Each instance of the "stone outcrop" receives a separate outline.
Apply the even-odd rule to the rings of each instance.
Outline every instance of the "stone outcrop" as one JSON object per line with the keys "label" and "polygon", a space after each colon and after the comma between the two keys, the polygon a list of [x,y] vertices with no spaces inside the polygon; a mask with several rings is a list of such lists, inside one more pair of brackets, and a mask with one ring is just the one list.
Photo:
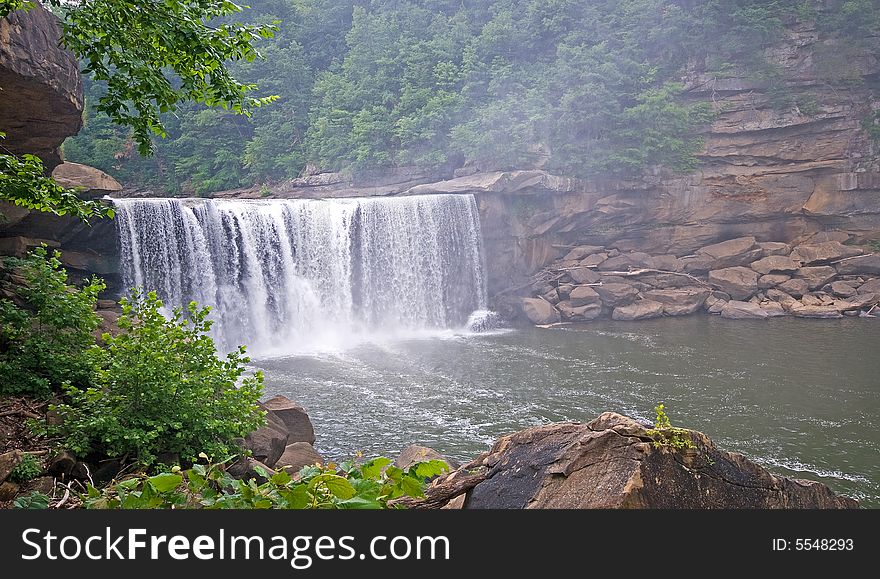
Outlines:
{"label": "stone outcrop", "polygon": [[313,445],[316,441],[313,424],[304,408],[295,402],[281,395],[277,395],[263,402],[263,408],[270,412],[284,423],[288,436],[288,443],[303,442]]}
{"label": "stone outcrop", "polygon": [[67,136],[77,133],[82,124],[83,96],[78,62],[72,53],[59,47],[61,32],[57,18],[38,4],[29,11],[17,11],[0,20],[0,86],[3,90],[0,100],[0,131],[8,134],[2,145],[14,154],[34,154],[41,157],[49,171],[61,162],[59,148]]}
{"label": "stone outcrop", "polygon": [[290,474],[294,474],[305,466],[309,466],[317,464],[324,465],[324,458],[316,451],[312,445],[306,442],[296,442],[286,446],[281,456],[275,464],[276,468],[287,470]]}
{"label": "stone outcrop", "polygon": [[69,162],[63,162],[52,170],[52,178],[61,186],[68,189],[74,189],[80,192],[81,196],[96,197],[118,193],[122,191],[122,185],[111,176],[91,166]]}
{"label": "stone outcrop", "polygon": [[[880,274],[871,274],[877,264],[877,254],[865,254],[865,246],[841,245],[834,230],[810,237],[805,243],[792,245],[780,242],[756,243],[752,237],[740,238],[698,249],[695,254],[681,257],[668,254],[654,256],[641,252],[625,252],[601,246],[575,246],[534,276],[529,290],[541,299],[531,299],[542,311],[532,313],[543,325],[557,323],[556,314],[565,322],[582,322],[604,317],[622,321],[632,321],[659,317],[688,315],[703,311],[730,319],[763,319],[787,315],[817,318],[838,318],[842,315],[873,316],[880,300]],[[597,262],[595,255],[611,255],[597,266],[584,265]],[[614,269],[608,270],[601,267],[614,259]],[[719,264],[742,263],[724,268],[715,268]],[[805,259],[814,265],[802,265]],[[830,256],[838,258],[828,262]]]}
{"label": "stone outcrop", "polygon": [[466,509],[649,508],[688,509],[827,509],[858,508],[858,501],[838,495],[819,482],[776,476],[739,454],[720,450],[703,433],[685,430],[679,436],[690,442],[691,448],[678,448],[654,442],[659,438],[636,420],[607,411],[588,424],[558,423],[530,428],[498,439],[490,450],[455,472],[438,477],[428,489],[426,500],[408,502],[411,507],[440,507],[456,497]]}

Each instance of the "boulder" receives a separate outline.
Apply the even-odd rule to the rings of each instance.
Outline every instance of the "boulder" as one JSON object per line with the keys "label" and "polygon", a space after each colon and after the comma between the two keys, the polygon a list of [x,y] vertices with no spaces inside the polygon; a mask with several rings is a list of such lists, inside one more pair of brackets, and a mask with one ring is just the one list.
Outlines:
{"label": "boulder", "polygon": [[880,302],[880,293],[875,294],[870,293],[868,294],[859,294],[846,300],[837,301],[834,305],[837,310],[842,312],[859,310],[868,308],[877,304]]}
{"label": "boulder", "polygon": [[717,270],[710,271],[708,278],[709,283],[730,295],[733,300],[745,300],[757,293],[758,289],[757,283],[758,275],[755,271],[745,267],[738,266]]}
{"label": "boulder", "polygon": [[719,299],[717,299],[712,305],[708,307],[707,312],[710,314],[720,314],[723,310],[726,305],[727,305],[728,301]]}
{"label": "boulder", "polygon": [[598,253],[587,256],[579,262],[581,266],[594,268],[597,267],[608,259],[608,255],[605,253]]}
{"label": "boulder", "polygon": [[650,319],[659,317],[663,315],[664,307],[662,303],[646,299],[635,301],[632,304],[615,307],[612,314],[612,319],[622,321],[632,321]]}
{"label": "boulder", "polygon": [[721,311],[722,318],[729,319],[764,319],[770,317],[768,311],[759,305],[751,302],[737,301],[730,301],[725,305]]}
{"label": "boulder", "polygon": [[750,267],[757,272],[763,275],[774,273],[792,273],[798,270],[800,265],[789,257],[783,256],[769,256],[751,263]]}
{"label": "boulder", "polygon": [[842,231],[821,231],[811,236],[808,240],[809,243],[815,244],[830,241],[835,241],[843,243],[849,240],[851,236],[847,233]]}
{"label": "boulder", "polygon": [[693,314],[701,308],[711,293],[709,289],[694,286],[677,289],[653,290],[644,293],[646,298],[663,304],[663,314],[671,316],[677,316]]}
{"label": "boulder", "polygon": [[794,278],[777,286],[777,289],[790,295],[796,298],[798,298],[805,294],[810,290],[809,284],[806,279]]}
{"label": "boulder", "polygon": [[[58,241],[20,236],[6,237],[0,239],[0,256],[25,257],[29,251],[44,244],[51,248],[56,248],[60,245]],[[2,211],[0,211],[0,215],[3,215]]]}
{"label": "boulder", "polygon": [[287,446],[276,464],[276,468],[286,470],[291,474],[296,473],[305,466],[320,464],[324,464],[324,458],[315,450],[311,444],[304,442],[296,442]]}
{"label": "boulder", "polygon": [[674,255],[658,255],[650,258],[648,261],[647,267],[665,271],[679,272],[683,270],[683,265],[679,259]]}
{"label": "boulder", "polygon": [[244,446],[251,451],[254,459],[270,467],[274,466],[283,453],[288,441],[288,432],[286,424],[272,412],[266,412],[266,425],[248,434],[244,441]]}
{"label": "boulder", "polygon": [[789,315],[785,309],[782,304],[774,301],[766,301],[759,304],[761,309],[765,311],[768,317],[779,317]]}
{"label": "boulder", "polygon": [[21,461],[23,455],[21,451],[17,450],[12,450],[2,454],[0,454],[0,483],[4,482],[12,471]]}
{"label": "boulder", "polygon": [[559,303],[557,307],[563,319],[567,320],[576,321],[593,320],[599,317],[602,312],[602,308],[601,303],[590,303],[580,306],[574,306],[571,301],[564,301]]}
{"label": "boulder", "polygon": [[600,281],[601,277],[596,271],[585,267],[578,267],[568,272],[573,281],[578,284],[597,283]]}
{"label": "boulder", "polygon": [[599,294],[591,287],[587,286],[579,286],[570,292],[569,298],[572,307],[579,307],[594,303],[597,303],[601,301]]}
{"label": "boulder", "polygon": [[629,271],[630,268],[639,267],[626,255],[620,255],[616,257],[611,257],[601,263],[598,267],[599,270],[604,271]]}
{"label": "boulder", "polygon": [[706,273],[717,266],[717,261],[713,258],[707,255],[698,255],[694,256],[681,257],[679,261],[683,272],[697,275],[701,275]]}
{"label": "boulder", "polygon": [[880,293],[880,278],[870,280],[859,286],[857,290],[859,294],[876,293]]}
{"label": "boulder", "polygon": [[266,481],[277,472],[265,464],[251,457],[239,457],[239,458],[228,467],[226,471],[229,475],[237,479],[244,480],[254,479],[261,484]]}
{"label": "boulder", "polygon": [[823,305],[802,305],[793,307],[789,310],[795,317],[808,318],[833,319],[843,317],[836,307]]}
{"label": "boulder", "polygon": [[846,298],[854,296],[858,293],[856,289],[851,285],[845,282],[841,281],[836,281],[831,284],[831,292],[836,296]]}
{"label": "boulder", "polygon": [[441,460],[447,463],[452,471],[460,466],[456,461],[449,459],[434,449],[427,447],[413,444],[405,447],[397,457],[393,464],[397,467],[403,470],[407,470],[416,463],[434,460]]}
{"label": "boulder", "polygon": [[64,162],[54,168],[51,175],[58,184],[68,189],[75,189],[82,193],[86,193],[90,197],[98,197],[122,191],[123,187],[116,179],[96,168],[78,163]]}
{"label": "boulder", "polygon": [[579,261],[592,254],[600,252],[604,250],[604,246],[582,245],[574,248],[566,254],[563,258],[564,261]]}
{"label": "boulder", "polygon": [[1,483],[0,484],[0,503],[11,501],[16,497],[20,490],[20,486],[18,484],[11,481],[6,481]]}
{"label": "boulder", "polygon": [[835,265],[838,273],[842,275],[868,275],[875,276],[880,275],[880,254],[875,253],[846,260]]}
{"label": "boulder", "polygon": [[469,465],[436,481],[435,486],[475,471],[477,483],[469,492],[464,504],[466,509],[645,508],[703,509],[714,508],[776,509],[781,508],[858,508],[858,501],[835,494],[821,483],[788,478],[772,474],[739,454],[719,450],[709,438],[697,431],[684,431],[693,448],[675,450],[669,445],[654,446],[652,436],[642,424],[622,415],[606,412],[588,424],[558,423],[534,427],[500,438],[476,466]]}
{"label": "boulder", "polygon": [[762,248],[762,257],[777,256],[789,256],[792,250],[791,246],[789,244],[778,242],[759,242],[758,245]]}
{"label": "boulder", "polygon": [[805,267],[799,268],[794,277],[806,280],[810,291],[821,287],[833,279],[837,274],[835,268],[828,266],[817,266],[813,267]]}
{"label": "boulder", "polygon": [[826,241],[819,243],[813,243],[801,244],[794,248],[790,257],[794,260],[806,265],[820,263],[825,263],[859,255],[864,253],[861,249],[854,247],[844,245],[838,241]]}
{"label": "boulder", "polygon": [[560,299],[558,291],[555,288],[545,293],[541,294],[541,297],[550,303],[555,305],[559,303]]}
{"label": "boulder", "polygon": [[766,292],[768,299],[778,302],[787,311],[799,303],[797,300],[790,295],[778,289],[771,289]]}
{"label": "boulder", "polygon": [[807,294],[802,297],[800,301],[803,305],[808,306],[816,306],[823,305],[822,300],[818,297],[813,295]]}
{"label": "boulder", "polygon": [[282,395],[276,395],[263,403],[263,407],[273,414],[283,422],[288,434],[287,444],[297,442],[305,442],[313,445],[316,440],[313,425],[308,415],[302,406]]}
{"label": "boulder", "polygon": [[652,267],[653,259],[651,255],[647,253],[638,251],[634,251],[624,255],[630,260],[631,267],[644,268]]}
{"label": "boulder", "polygon": [[78,463],[77,458],[71,453],[67,451],[63,451],[50,459],[46,471],[47,473],[61,477],[71,475]]}
{"label": "boulder", "polygon": [[604,283],[594,288],[595,292],[600,296],[602,301],[605,305],[613,307],[626,305],[632,302],[638,294],[637,290],[629,284],[621,283]]}
{"label": "boulder", "polygon": [[693,280],[685,276],[666,273],[659,273],[655,274],[650,274],[639,276],[640,281],[653,287],[659,289],[666,289],[688,287],[693,284]]}
{"label": "boulder", "polygon": [[770,274],[761,276],[758,280],[758,288],[764,290],[772,288],[789,280],[790,276],[782,274]]}
{"label": "boulder", "polygon": [[713,269],[721,269],[747,265],[762,256],[763,251],[754,237],[741,237],[710,245],[697,250],[697,255],[707,256],[714,260]]}
{"label": "boulder", "polygon": [[561,300],[565,300],[569,298],[571,290],[572,292],[575,287],[577,287],[572,284],[560,284],[556,289],[557,292]]}
{"label": "boulder", "polygon": [[522,299],[522,309],[525,314],[532,323],[538,325],[546,325],[559,322],[561,318],[559,311],[550,303],[542,299],[528,298]]}

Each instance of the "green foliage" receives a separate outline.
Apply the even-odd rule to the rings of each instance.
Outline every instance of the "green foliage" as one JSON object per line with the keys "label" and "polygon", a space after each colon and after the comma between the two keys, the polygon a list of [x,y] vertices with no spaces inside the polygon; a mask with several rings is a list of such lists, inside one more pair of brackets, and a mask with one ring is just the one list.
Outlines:
{"label": "green foliage", "polygon": [[38,491],[33,491],[27,495],[21,496],[16,498],[13,503],[14,508],[19,509],[48,509],[50,500],[50,497]]}
{"label": "green foliage", "polygon": [[[90,486],[83,500],[85,508],[94,509],[156,509],[160,508],[197,509],[387,509],[389,500],[403,496],[424,497],[423,488],[427,480],[449,470],[445,462],[436,460],[418,463],[405,471],[390,465],[391,459],[380,457],[361,464],[346,462],[341,465],[307,466],[293,477],[283,469],[259,484],[254,478],[247,481],[235,479],[226,472],[223,463],[196,464],[184,471],[177,467],[153,476],[137,475],[99,490]],[[208,456],[203,453],[200,458],[206,460]]]}
{"label": "green foliage", "polygon": [[27,0],[0,0],[0,17],[4,16],[16,10],[24,9],[25,10],[30,10],[34,5],[33,1]]}
{"label": "green foliage", "polygon": [[42,161],[34,155],[24,155],[20,157],[8,154],[0,154],[0,199],[26,208],[44,212],[51,212],[57,215],[70,215],[86,221],[92,217],[113,217],[113,208],[99,201],[80,200],[75,191],[61,187],[52,178],[44,176],[44,169]]}
{"label": "green foliage", "polygon": [[39,459],[34,454],[25,453],[22,457],[21,461],[17,464],[9,474],[8,479],[17,483],[25,483],[35,478],[41,474],[43,469]]}
{"label": "green foliage", "polygon": [[45,247],[39,247],[23,259],[6,258],[5,266],[16,273],[19,281],[11,287],[22,301],[24,308],[7,299],[0,299],[0,394],[27,394],[43,397],[67,384],[76,387],[84,387],[90,384],[98,359],[98,351],[92,334],[99,327],[99,319],[94,312],[98,294],[105,289],[104,282],[94,277],[81,289],[69,287],[66,272],[61,266],[59,252],[48,253]]}
{"label": "green foliage", "polygon": [[185,312],[178,308],[167,319],[162,312],[162,304],[153,292],[145,295],[136,290],[130,299],[122,299],[123,314],[117,322],[121,331],[118,336],[104,335],[103,361],[92,384],[86,387],[71,385],[67,390],[70,402],[56,407],[64,419],[62,427],[66,447],[81,455],[94,452],[109,456],[130,458],[145,464],[152,464],[160,451],[176,453],[184,460],[192,460],[202,450],[217,455],[226,455],[237,450],[231,442],[237,437],[242,437],[264,424],[264,413],[256,405],[262,392],[263,376],[261,372],[244,377],[246,358],[244,346],[223,358],[217,357],[214,343],[208,334],[211,323],[207,318],[210,308],[200,309],[192,302]]}
{"label": "green foliage", "polygon": [[653,438],[652,445],[658,449],[666,447],[676,450],[692,449],[696,448],[691,439],[690,430],[673,427],[665,411],[665,406],[659,403],[655,408],[656,417],[654,429],[647,429],[647,434]]}
{"label": "green foliage", "polygon": [[880,143],[880,111],[875,111],[862,120],[862,128],[875,143]]}

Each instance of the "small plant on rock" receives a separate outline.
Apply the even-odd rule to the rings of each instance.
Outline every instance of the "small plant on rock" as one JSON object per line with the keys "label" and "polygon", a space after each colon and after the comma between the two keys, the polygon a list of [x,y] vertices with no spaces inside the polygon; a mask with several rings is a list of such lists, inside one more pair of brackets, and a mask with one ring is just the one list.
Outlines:
{"label": "small plant on rock", "polygon": [[8,477],[12,482],[19,483],[25,483],[39,476],[42,472],[42,467],[38,458],[34,454],[25,453],[19,463],[13,468]]}
{"label": "small plant on rock", "polygon": [[654,428],[647,430],[647,434],[652,437],[652,445],[658,449],[665,447],[679,450],[696,448],[691,439],[690,431],[689,430],[672,426],[670,421],[665,411],[665,405],[661,403],[655,407],[655,412],[656,416]]}

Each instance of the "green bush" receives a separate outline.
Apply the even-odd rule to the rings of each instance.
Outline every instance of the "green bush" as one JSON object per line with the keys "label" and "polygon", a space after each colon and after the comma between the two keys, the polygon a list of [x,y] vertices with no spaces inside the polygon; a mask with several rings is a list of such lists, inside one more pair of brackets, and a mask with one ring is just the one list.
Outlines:
{"label": "green bush", "polygon": [[391,465],[391,459],[380,457],[359,465],[349,461],[340,465],[306,466],[293,477],[285,471],[280,471],[260,485],[253,479],[242,481],[231,477],[219,463],[197,464],[185,472],[177,467],[150,477],[138,475],[100,490],[90,486],[83,500],[84,507],[92,509],[156,509],[165,508],[188,509],[388,509],[388,501],[402,496],[421,497],[427,479],[450,470],[446,462],[435,460],[417,463],[405,471]]}
{"label": "green bush", "polygon": [[123,313],[118,322],[121,332],[118,336],[103,335],[106,344],[101,367],[96,373],[94,385],[84,388],[68,387],[69,403],[56,407],[64,419],[62,431],[67,448],[78,454],[98,453],[152,465],[159,452],[177,453],[185,461],[191,460],[201,452],[225,456],[237,451],[232,442],[264,424],[264,413],[256,404],[262,393],[263,376],[261,372],[244,377],[245,364],[249,362],[244,347],[221,358],[217,356],[214,343],[208,333],[211,323],[207,318],[210,308],[199,309],[196,303],[190,303],[186,313],[178,307],[168,319],[161,313],[162,303],[153,292],[146,295],[136,290],[131,298],[121,300]]}
{"label": "green bush", "polygon": [[647,434],[653,438],[652,444],[655,448],[660,449],[665,447],[677,450],[692,449],[696,448],[692,441],[690,431],[686,429],[672,426],[670,421],[666,413],[664,404],[658,404],[655,408],[656,419],[654,428],[647,430]]}
{"label": "green bush", "polygon": [[0,395],[27,394],[44,397],[67,383],[75,387],[88,387],[95,370],[98,353],[93,333],[99,326],[100,321],[94,311],[97,295],[106,288],[102,280],[93,277],[81,290],[68,285],[67,272],[61,267],[60,252],[54,251],[50,256],[45,246],[33,250],[25,259],[9,258],[5,260],[5,266],[23,279],[9,286],[23,302],[23,308],[8,299],[0,299]]}
{"label": "green bush", "polygon": [[13,468],[8,477],[12,482],[21,483],[27,482],[39,476],[42,472],[42,467],[38,458],[32,454],[24,454],[21,461]]}

